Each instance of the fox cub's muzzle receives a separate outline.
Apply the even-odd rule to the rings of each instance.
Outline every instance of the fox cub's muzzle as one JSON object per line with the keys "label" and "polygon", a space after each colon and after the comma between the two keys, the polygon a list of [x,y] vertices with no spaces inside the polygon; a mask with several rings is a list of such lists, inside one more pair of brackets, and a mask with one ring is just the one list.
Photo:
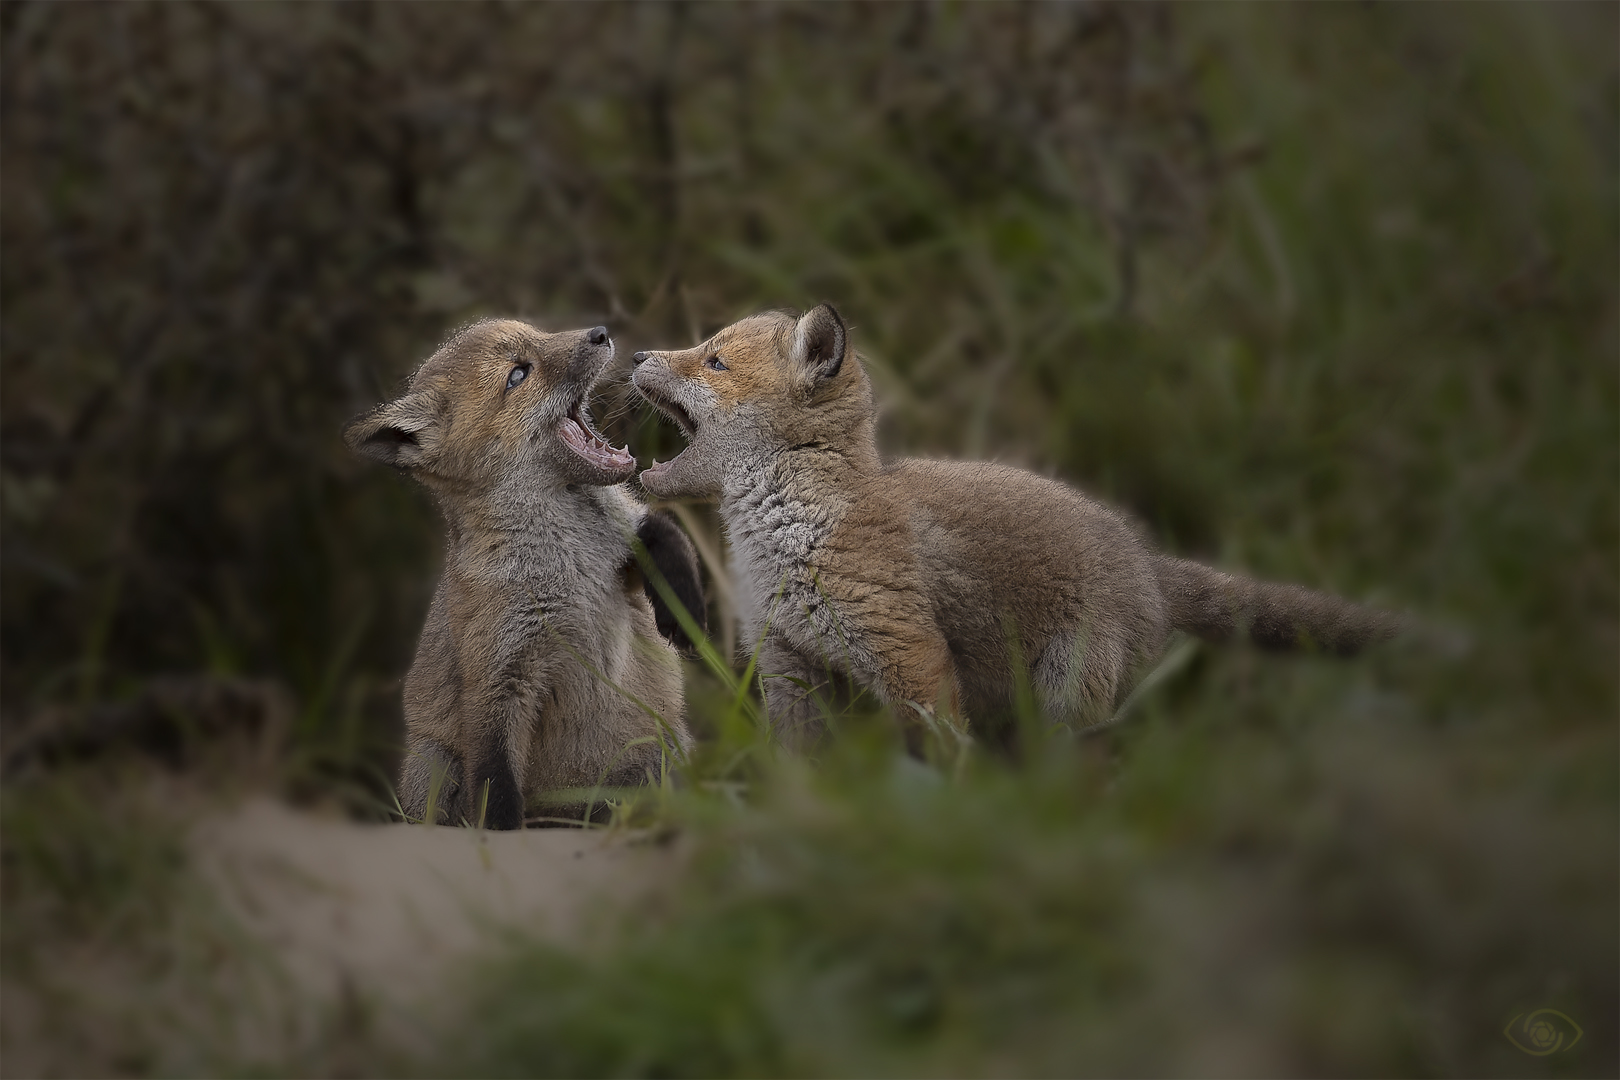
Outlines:
{"label": "fox cub's muzzle", "polygon": [[568,363],[565,376],[566,385],[571,388],[570,403],[555,430],[560,441],[597,474],[592,481],[609,484],[623,482],[635,472],[635,462],[627,447],[613,447],[594,426],[587,410],[586,399],[591,389],[613,359],[614,349],[606,327],[598,326],[581,332],[581,338]]}

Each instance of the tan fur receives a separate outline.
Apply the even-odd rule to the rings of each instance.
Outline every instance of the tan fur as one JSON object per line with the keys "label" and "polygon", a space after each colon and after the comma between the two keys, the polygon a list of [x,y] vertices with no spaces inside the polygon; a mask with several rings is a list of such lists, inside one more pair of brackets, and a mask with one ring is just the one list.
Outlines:
{"label": "tan fur", "polygon": [[[486,780],[490,786],[485,821],[495,827],[517,827],[523,820],[525,799],[544,790],[642,782],[661,760],[657,742],[627,748],[631,740],[660,735],[659,725],[631,700],[638,698],[672,725],[665,742],[686,742],[680,667],[675,652],[655,631],[653,612],[635,577],[629,543],[646,511],[620,484],[635,468],[628,454],[593,440],[588,458],[570,447],[560,435],[572,416],[589,428],[582,401],[612,357],[604,330],[547,334],[516,320],[492,320],[473,325],[451,339],[413,375],[407,394],[348,426],[344,436],[357,451],[409,471],[435,494],[448,526],[444,567],[405,687],[406,750],[399,793],[407,816],[422,817],[438,775],[448,778],[441,798],[448,820],[477,820]],[[528,374],[509,387],[519,366]]]}
{"label": "tan fur", "polygon": [[1232,577],[1193,563],[1156,554],[1124,515],[1056,481],[996,464],[919,460],[882,464],[876,449],[870,384],[835,312],[825,304],[802,317],[772,311],[740,321],[693,350],[638,353],[634,382],[643,395],[680,423],[692,442],[679,457],[642,473],[643,486],[660,497],[718,493],[744,600],[749,641],[766,634],[760,669],[793,678],[766,681],[772,719],[789,740],[813,734],[819,709],[799,683],[830,694],[844,675],[906,712],[906,701],[973,714],[1005,710],[1014,694],[1012,646],[1020,651],[1034,691],[1050,717],[1090,725],[1108,718],[1142,666],[1160,654],[1172,629],[1219,639],[1243,631],[1265,645],[1315,644],[1342,652],[1393,633],[1396,619],[1323,594]]}

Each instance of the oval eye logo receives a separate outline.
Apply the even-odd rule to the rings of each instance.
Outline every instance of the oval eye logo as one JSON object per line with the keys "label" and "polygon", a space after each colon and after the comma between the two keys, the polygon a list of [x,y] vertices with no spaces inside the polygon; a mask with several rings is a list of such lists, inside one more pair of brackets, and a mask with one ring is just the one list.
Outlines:
{"label": "oval eye logo", "polygon": [[1568,1016],[1554,1009],[1542,1009],[1517,1016],[1504,1028],[1504,1033],[1517,1049],[1532,1056],[1547,1056],[1574,1047],[1583,1035],[1582,1029]]}

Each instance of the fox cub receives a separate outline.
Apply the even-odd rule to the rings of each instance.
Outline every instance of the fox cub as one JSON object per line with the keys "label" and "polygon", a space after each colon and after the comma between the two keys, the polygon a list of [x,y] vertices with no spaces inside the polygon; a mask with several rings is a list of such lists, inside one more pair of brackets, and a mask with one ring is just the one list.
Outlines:
{"label": "fox cub", "polygon": [[643,470],[640,482],[657,497],[717,493],[734,558],[749,641],[765,633],[759,664],[766,682],[772,724],[789,743],[802,743],[818,733],[817,695],[851,678],[907,716],[907,702],[961,716],[1005,713],[1015,689],[1010,643],[1016,641],[1038,702],[1052,719],[1084,726],[1106,721],[1142,666],[1160,654],[1172,629],[1216,640],[1242,633],[1263,646],[1305,645],[1346,653],[1396,632],[1398,619],[1321,593],[1232,576],[1190,561],[1156,554],[1126,516],[1060,483],[997,464],[922,460],[880,461],[870,385],[835,309],[823,304],[803,316],[771,311],[747,318],[691,350],[636,353],[633,383],[641,394],[680,426],[690,443],[675,459]]}
{"label": "fox cub", "polygon": [[[614,354],[605,328],[549,334],[515,320],[485,320],[456,333],[412,375],[405,395],[348,424],[343,436],[356,452],[412,474],[434,494],[448,527],[443,570],[404,689],[406,748],[399,784],[402,810],[421,819],[436,785],[442,817],[505,829],[524,825],[526,796],[545,790],[640,782],[660,764],[661,745],[688,742],[678,653],[657,632],[674,621],[648,599],[632,553],[631,538],[638,535],[692,614],[702,617],[701,589],[693,547],[667,515],[651,514],[621,486],[634,473],[634,459],[599,436],[586,411],[586,397]],[[664,730],[633,699],[663,717]]]}

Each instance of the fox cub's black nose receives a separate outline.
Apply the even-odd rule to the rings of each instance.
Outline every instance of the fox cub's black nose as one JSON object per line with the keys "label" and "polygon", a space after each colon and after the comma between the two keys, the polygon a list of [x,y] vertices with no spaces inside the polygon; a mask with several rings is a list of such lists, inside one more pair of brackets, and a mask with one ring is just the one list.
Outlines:
{"label": "fox cub's black nose", "polygon": [[648,359],[648,352],[637,351],[632,357],[633,364],[638,366]]}
{"label": "fox cub's black nose", "polygon": [[603,326],[598,326],[588,331],[587,336],[588,342],[593,345],[599,345],[606,344],[609,340],[609,335],[607,329]]}

